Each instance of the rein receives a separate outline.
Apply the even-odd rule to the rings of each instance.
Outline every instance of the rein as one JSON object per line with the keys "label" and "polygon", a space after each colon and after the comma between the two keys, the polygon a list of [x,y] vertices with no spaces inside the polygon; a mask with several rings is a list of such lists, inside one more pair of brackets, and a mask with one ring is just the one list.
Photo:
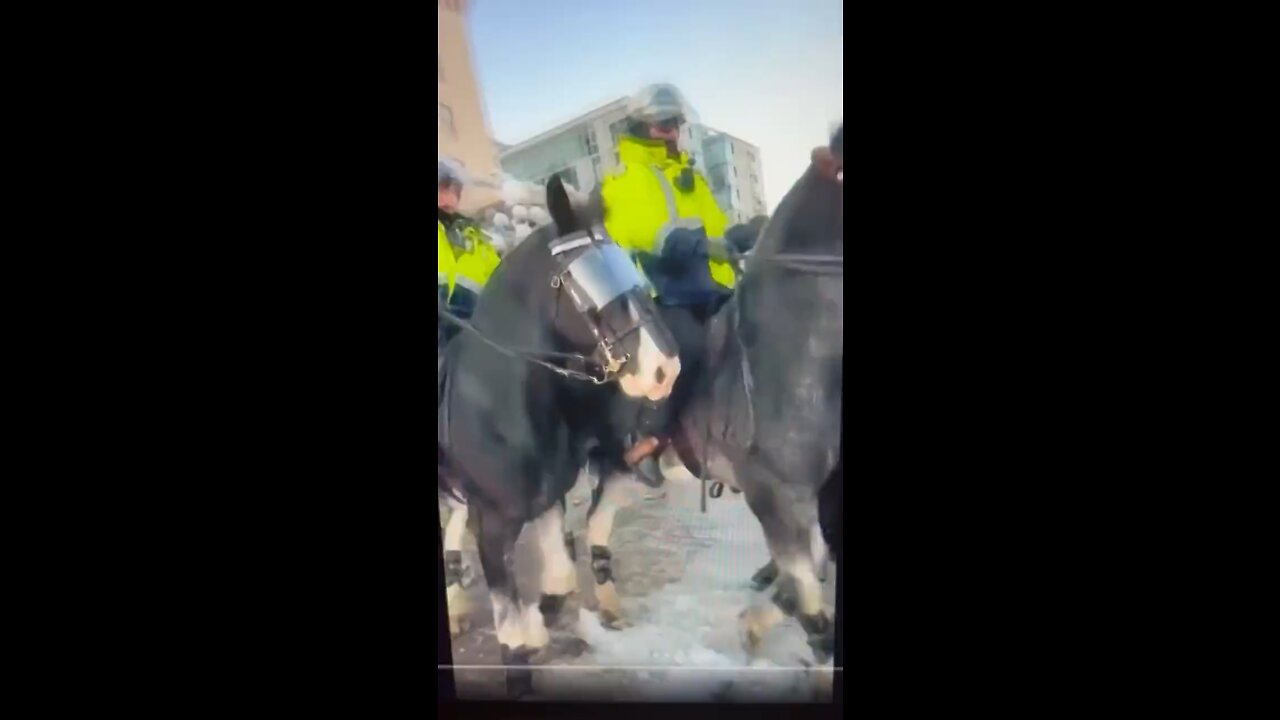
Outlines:
{"label": "rein", "polygon": [[554,358],[579,361],[589,366],[596,363],[591,358],[578,354],[546,352],[534,352],[509,348],[491,339],[467,321],[442,308],[438,308],[438,316],[474,335],[487,345],[505,355],[543,367],[569,379],[584,381],[597,385],[603,385],[613,381],[605,367],[601,366],[602,373],[600,377],[556,365],[540,358]]}
{"label": "rein", "polygon": [[833,255],[775,254],[777,255],[759,256],[755,261],[775,264],[781,267],[799,272],[803,274],[824,275],[843,275],[844,256]]}

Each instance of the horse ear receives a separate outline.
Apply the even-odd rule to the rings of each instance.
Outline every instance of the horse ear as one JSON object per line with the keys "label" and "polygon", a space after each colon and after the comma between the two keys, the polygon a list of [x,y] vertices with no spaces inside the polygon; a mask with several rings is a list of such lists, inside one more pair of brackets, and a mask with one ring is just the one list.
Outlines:
{"label": "horse ear", "polygon": [[843,160],[843,125],[842,123],[832,139],[831,148],[834,155]]}
{"label": "horse ear", "polygon": [[548,210],[561,236],[577,231],[577,220],[568,196],[560,177],[556,174],[552,176],[548,182],[546,191]]}

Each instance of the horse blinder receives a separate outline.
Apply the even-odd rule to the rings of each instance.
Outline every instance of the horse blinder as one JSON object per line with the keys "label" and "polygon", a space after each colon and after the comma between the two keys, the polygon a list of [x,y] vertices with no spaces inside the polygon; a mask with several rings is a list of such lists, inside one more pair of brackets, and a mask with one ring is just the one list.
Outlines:
{"label": "horse blinder", "polygon": [[552,279],[551,284],[553,288],[566,290],[579,315],[583,318],[596,341],[596,353],[605,375],[597,381],[600,385],[615,378],[631,359],[630,353],[616,354],[617,347],[624,339],[644,326],[644,319],[640,318],[616,329],[605,318],[605,309],[622,298],[636,291],[641,285],[641,281],[625,253],[604,234],[601,228],[594,232],[580,233],[565,238],[552,249],[553,256],[574,250],[579,251],[561,261],[561,269]]}

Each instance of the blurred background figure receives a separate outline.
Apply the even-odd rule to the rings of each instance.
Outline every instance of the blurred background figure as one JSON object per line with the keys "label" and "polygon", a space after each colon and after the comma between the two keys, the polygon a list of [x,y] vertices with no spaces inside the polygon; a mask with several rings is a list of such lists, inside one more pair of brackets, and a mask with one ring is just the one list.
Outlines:
{"label": "blurred background figure", "polygon": [[[442,305],[453,314],[464,319],[470,318],[482,289],[498,265],[500,259],[489,238],[476,223],[458,212],[466,181],[461,168],[449,159],[441,157],[438,161],[438,297]],[[446,323],[439,323],[438,348],[442,347],[457,331],[457,327]]]}

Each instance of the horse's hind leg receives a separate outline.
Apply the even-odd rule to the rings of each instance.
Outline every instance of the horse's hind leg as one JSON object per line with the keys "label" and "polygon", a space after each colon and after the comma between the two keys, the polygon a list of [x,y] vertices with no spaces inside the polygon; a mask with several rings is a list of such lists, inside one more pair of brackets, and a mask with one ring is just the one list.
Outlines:
{"label": "horse's hind leg", "polygon": [[772,602],[768,607],[748,609],[742,616],[748,647],[754,649],[766,631],[783,618],[784,614],[796,617],[809,635],[811,645],[819,662],[825,662],[834,651],[834,624],[823,606],[821,588],[814,555],[813,529],[817,524],[817,499],[811,489],[795,485],[785,485],[762,471],[753,472],[755,481],[746,483],[744,489],[749,506],[760,521],[778,570]]}
{"label": "horse's hind leg", "polygon": [[619,600],[613,577],[612,558],[609,543],[616,512],[630,503],[643,488],[631,474],[616,471],[604,474],[593,494],[593,500],[588,519],[588,543],[591,555],[591,565],[595,581],[595,595],[601,620],[604,625],[613,629],[624,627]]}
{"label": "horse's hind leg", "polygon": [[502,665],[507,666],[506,679],[508,695],[518,697],[532,692],[532,676],[528,668],[530,656],[547,644],[548,636],[536,606],[524,606],[519,597],[514,574],[514,547],[524,523],[504,516],[492,509],[472,503],[470,511],[474,520],[482,569],[490,590],[496,633],[500,645]]}

